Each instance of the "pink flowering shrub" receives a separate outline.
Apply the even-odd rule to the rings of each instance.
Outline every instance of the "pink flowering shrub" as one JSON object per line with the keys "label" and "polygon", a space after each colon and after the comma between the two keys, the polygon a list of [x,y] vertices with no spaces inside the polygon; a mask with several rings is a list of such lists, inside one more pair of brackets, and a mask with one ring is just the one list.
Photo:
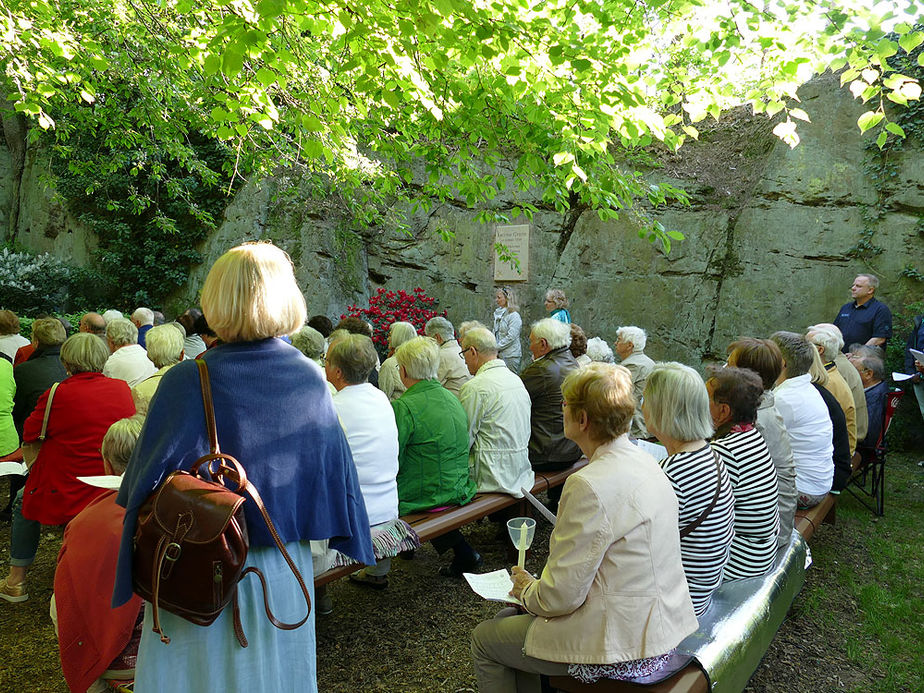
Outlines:
{"label": "pink flowering shrub", "polygon": [[417,328],[418,334],[422,335],[425,324],[430,318],[441,315],[445,317],[446,311],[439,312],[435,310],[437,300],[428,296],[421,287],[416,287],[413,292],[395,291],[379,288],[370,298],[368,308],[360,308],[355,304],[347,307],[347,313],[341,315],[341,319],[348,317],[357,317],[370,323],[373,327],[373,341],[379,351],[385,353],[388,348],[388,331],[391,324],[400,321],[409,322]]}

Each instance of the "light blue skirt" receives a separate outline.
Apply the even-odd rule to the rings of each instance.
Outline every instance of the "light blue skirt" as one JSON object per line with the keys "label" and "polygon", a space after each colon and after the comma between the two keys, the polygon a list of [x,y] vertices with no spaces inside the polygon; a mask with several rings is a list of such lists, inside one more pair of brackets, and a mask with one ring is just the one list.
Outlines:
{"label": "light blue skirt", "polygon": [[[276,628],[267,620],[259,578],[249,574],[238,586],[241,620],[249,646],[242,649],[234,635],[232,609],[230,604],[210,627],[201,627],[160,609],[161,628],[172,641],[165,645],[153,630],[152,605],[145,604],[144,629],[138,653],[135,691],[142,693],[169,691],[245,691],[249,693],[288,691],[316,693],[316,643],[314,610],[305,625],[293,631],[284,631]],[[266,577],[270,605],[276,618],[284,622],[296,622],[305,616],[306,607],[301,590],[278,548],[274,547],[251,547],[246,565],[258,567]],[[288,543],[286,547],[302,574],[314,602],[311,550],[308,541]]]}

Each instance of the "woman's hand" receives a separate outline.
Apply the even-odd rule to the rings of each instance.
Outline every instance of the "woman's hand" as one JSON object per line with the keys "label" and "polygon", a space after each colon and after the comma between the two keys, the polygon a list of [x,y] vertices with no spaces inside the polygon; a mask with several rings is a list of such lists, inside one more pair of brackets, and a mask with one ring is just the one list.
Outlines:
{"label": "woman's hand", "polygon": [[515,598],[520,599],[523,592],[528,585],[537,580],[524,569],[514,565],[511,570],[512,574],[513,587],[509,594]]}

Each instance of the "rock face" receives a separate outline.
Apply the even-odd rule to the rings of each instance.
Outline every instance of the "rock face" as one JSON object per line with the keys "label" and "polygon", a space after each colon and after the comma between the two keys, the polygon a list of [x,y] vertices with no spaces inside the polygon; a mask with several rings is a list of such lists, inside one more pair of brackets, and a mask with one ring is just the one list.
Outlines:
{"label": "rock face", "polygon": [[[849,299],[849,287],[857,272],[874,272],[883,279],[879,296],[894,306],[920,298],[920,285],[898,275],[907,264],[924,269],[924,238],[920,232],[924,208],[924,160],[921,143],[910,141],[892,161],[899,173],[879,189],[867,169],[872,160],[855,122],[864,109],[830,74],[805,84],[799,94],[814,123],[799,123],[800,144],[794,151],[771,135],[772,122],[736,110],[718,124],[702,124],[700,140],[663,159],[650,176],[679,184],[691,193],[691,205],[659,211],[655,216],[666,226],[683,232],[687,240],[675,244],[668,255],[639,237],[630,215],[602,223],[594,212],[564,216],[542,211],[531,222],[528,281],[517,285],[525,323],[546,316],[541,302],[547,287],[562,287],[570,298],[572,317],[588,334],[614,340],[617,326],[634,323],[649,331],[648,353],[655,359],[676,359],[692,364],[724,356],[726,344],[740,334],[764,336],[777,329],[801,330],[810,324],[833,319],[839,306]],[[406,290],[420,285],[437,298],[455,324],[471,318],[489,322],[493,307],[493,228],[476,222],[470,211],[448,204],[409,217],[409,236],[384,231],[356,233],[323,201],[293,203],[280,196],[272,179],[248,184],[227,207],[224,221],[203,249],[207,261],[192,273],[187,289],[172,301],[176,308],[193,302],[211,262],[226,249],[244,240],[271,239],[291,254],[312,315],[321,312],[336,320],[349,303],[363,304],[378,286]],[[49,200],[32,172],[28,186],[24,176],[20,240],[39,250],[48,249],[82,263],[93,247]],[[856,260],[847,254],[871,227],[871,242],[883,252]],[[0,221],[8,204],[2,197],[8,186],[0,179]],[[57,240],[64,232],[75,236],[70,244]],[[0,176],[8,168],[0,147]],[[454,232],[452,240],[442,240],[440,229]],[[38,166],[30,155],[30,171]]]}

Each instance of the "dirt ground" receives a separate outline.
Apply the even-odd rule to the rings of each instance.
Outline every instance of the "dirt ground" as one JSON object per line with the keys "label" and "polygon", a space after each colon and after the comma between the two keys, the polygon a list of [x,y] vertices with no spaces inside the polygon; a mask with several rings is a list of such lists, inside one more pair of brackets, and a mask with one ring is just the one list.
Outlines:
{"label": "dirt ground", "polygon": [[[483,601],[461,583],[436,575],[442,560],[430,546],[424,546],[411,561],[395,560],[389,588],[382,592],[364,589],[343,580],[330,587],[335,613],[317,620],[320,691],[475,691],[475,683],[469,655],[469,633],[479,621],[492,617],[501,606]],[[805,587],[746,690],[752,693],[876,690],[882,672],[859,670],[849,662],[841,622],[857,619],[856,606],[842,596],[831,576],[816,565],[808,574]],[[59,529],[44,529],[38,559],[29,576],[30,600],[21,604],[0,603],[0,692],[9,693],[24,691],[49,692],[66,691],[57,657],[57,645],[48,615],[55,559],[62,535]],[[857,571],[868,571],[873,563],[860,544],[839,526],[821,528],[813,543],[832,543],[840,548],[837,554]],[[506,567],[506,540],[497,539],[495,526],[486,520],[466,530],[469,541],[485,555],[485,570]],[[526,563],[535,573],[542,566],[549,527],[540,521],[534,551]],[[5,572],[9,554],[9,523],[0,523],[0,565]],[[817,619],[818,599],[830,617]],[[6,483],[0,479],[0,498],[6,498]]]}

